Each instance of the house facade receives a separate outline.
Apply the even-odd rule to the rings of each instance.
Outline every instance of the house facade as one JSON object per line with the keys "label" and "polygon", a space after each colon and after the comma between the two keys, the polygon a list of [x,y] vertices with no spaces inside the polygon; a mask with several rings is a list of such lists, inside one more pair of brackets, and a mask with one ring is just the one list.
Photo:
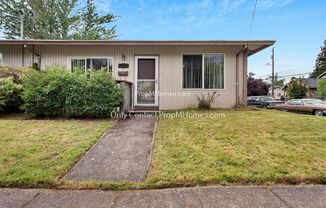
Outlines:
{"label": "house facade", "polygon": [[[283,87],[278,86],[274,86],[274,95],[276,99],[280,99],[285,96],[285,94],[282,88]],[[272,96],[272,87],[269,87],[269,89],[268,96]]]}
{"label": "house facade", "polygon": [[0,40],[0,56],[3,64],[26,67],[36,66],[42,69],[52,65],[63,65],[69,70],[78,67],[86,70],[90,68],[95,69],[106,68],[120,82],[130,83],[130,97],[131,109],[140,108],[149,108],[163,110],[179,109],[197,107],[197,96],[217,92],[218,96],[212,105],[213,108],[229,108],[246,105],[247,89],[247,61],[248,57],[274,44],[274,41],[221,41],[217,40],[209,41],[122,41],[115,40],[107,41],[78,41],[56,40]]}

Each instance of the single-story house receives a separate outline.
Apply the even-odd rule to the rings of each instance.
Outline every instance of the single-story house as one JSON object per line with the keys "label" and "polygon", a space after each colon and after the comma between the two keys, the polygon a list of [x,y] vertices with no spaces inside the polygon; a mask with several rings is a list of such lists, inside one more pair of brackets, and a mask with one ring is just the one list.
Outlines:
{"label": "single-story house", "polygon": [[152,109],[167,110],[197,107],[197,96],[217,91],[219,95],[212,105],[213,108],[230,108],[247,104],[247,61],[248,57],[274,44],[275,41],[266,40],[242,41],[209,40],[183,41],[174,40],[170,41],[128,40],[0,40],[0,56],[3,64],[29,67],[35,64],[42,69],[53,64],[66,66],[68,70],[78,67],[98,69],[104,67],[108,69],[118,81],[130,83],[131,87],[130,94],[131,109]]}

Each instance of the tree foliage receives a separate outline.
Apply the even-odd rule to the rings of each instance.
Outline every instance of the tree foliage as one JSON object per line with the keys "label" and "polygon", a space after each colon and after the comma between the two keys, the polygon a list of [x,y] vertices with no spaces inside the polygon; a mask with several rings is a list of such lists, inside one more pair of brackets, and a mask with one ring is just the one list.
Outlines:
{"label": "tree foliage", "polygon": [[0,24],[2,31],[6,38],[11,39],[16,39],[20,37],[20,27],[19,10],[24,11],[24,38],[32,38],[32,29],[30,12],[33,11],[35,20],[34,33],[34,39],[111,39],[116,37],[116,26],[110,27],[108,25],[115,20],[116,16],[109,14],[101,16],[96,11],[95,5],[92,0],[88,0],[85,9],[80,12],[76,12],[78,4],[78,0],[0,0]]}
{"label": "tree foliage", "polygon": [[101,16],[97,13],[94,2],[93,0],[87,0],[87,4],[80,16],[78,22],[74,28],[74,33],[72,36],[73,40],[74,39],[93,40],[102,39],[113,39],[117,37],[116,32],[116,26],[114,26],[110,28],[107,27],[107,25],[115,21],[116,17],[115,15],[111,14],[110,13],[105,15]]}
{"label": "tree foliage", "polygon": [[247,79],[248,89],[248,96],[258,96],[267,95],[268,93],[269,85],[262,79],[258,79],[254,78],[255,73],[249,73],[248,80]]}
{"label": "tree foliage", "polygon": [[318,89],[318,94],[321,96],[326,97],[326,78],[322,78],[324,79],[318,81],[318,87],[317,91]]}
{"label": "tree foliage", "polygon": [[321,50],[317,57],[315,67],[313,71],[310,75],[311,78],[316,78],[321,74],[326,71],[326,41],[325,39],[324,44],[321,48]]}
{"label": "tree foliage", "polygon": [[306,95],[308,91],[308,87],[306,83],[304,82],[302,78],[298,78],[300,79],[292,79],[289,84],[287,88],[287,91],[290,98],[297,99],[304,98]]}
{"label": "tree foliage", "polygon": [[22,103],[22,94],[23,90],[22,85],[14,82],[14,77],[8,77],[4,78],[0,78],[0,112],[18,110]]}
{"label": "tree foliage", "polygon": [[[72,26],[77,20],[76,16],[73,13],[73,9],[75,8],[77,0],[24,0],[20,1],[14,0],[0,0],[0,13],[1,11],[0,23],[3,28],[5,37],[9,39],[16,39],[20,37],[20,27],[19,10],[22,10],[24,13],[24,38],[47,39],[68,39],[69,35],[69,30]],[[31,12],[33,12],[35,21],[34,26],[34,37],[32,37]]]}

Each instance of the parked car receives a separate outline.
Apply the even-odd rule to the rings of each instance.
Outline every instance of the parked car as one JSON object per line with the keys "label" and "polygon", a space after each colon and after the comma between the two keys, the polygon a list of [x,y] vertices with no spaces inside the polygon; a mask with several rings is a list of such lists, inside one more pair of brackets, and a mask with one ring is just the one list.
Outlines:
{"label": "parked car", "polygon": [[249,106],[253,106],[263,108],[269,109],[274,108],[277,104],[281,104],[285,102],[284,101],[272,99],[274,98],[267,96],[249,96],[247,99],[247,105]]}
{"label": "parked car", "polygon": [[317,99],[292,99],[294,100],[290,100],[284,104],[282,104],[275,106],[275,109],[279,109],[280,110],[296,112],[301,113],[312,114],[317,116],[321,116],[326,115],[326,104],[324,101]]}

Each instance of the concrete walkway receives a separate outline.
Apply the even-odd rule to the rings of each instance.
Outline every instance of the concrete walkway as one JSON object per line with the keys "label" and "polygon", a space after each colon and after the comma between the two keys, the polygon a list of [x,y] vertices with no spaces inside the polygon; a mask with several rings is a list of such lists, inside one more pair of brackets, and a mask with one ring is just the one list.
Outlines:
{"label": "concrete walkway", "polygon": [[216,207],[225,208],[326,208],[326,186],[293,186],[271,187],[262,187],[236,186],[224,187],[212,186],[210,187],[180,188],[172,189],[150,190],[118,191],[79,191],[57,190],[35,190],[13,189],[0,189],[0,208],[63,208],[153,208],[157,207],[162,208],[212,208]]}
{"label": "concrete walkway", "polygon": [[146,178],[147,170],[149,164],[151,147],[154,128],[156,122],[156,118],[128,118],[119,120],[109,131],[108,133],[101,138],[71,170],[65,177],[66,179],[77,180],[89,180],[91,179],[99,181],[141,181]]}

